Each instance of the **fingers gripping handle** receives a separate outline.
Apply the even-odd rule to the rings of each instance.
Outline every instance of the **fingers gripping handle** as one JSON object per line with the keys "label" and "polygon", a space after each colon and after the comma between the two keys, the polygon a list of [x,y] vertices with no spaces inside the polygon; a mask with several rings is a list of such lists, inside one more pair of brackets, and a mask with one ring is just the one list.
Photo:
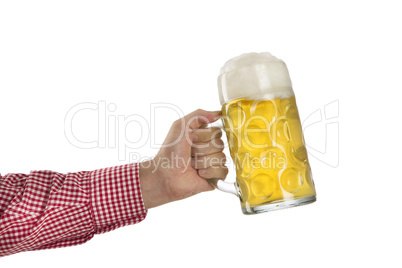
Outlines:
{"label": "fingers gripping handle", "polygon": [[[230,193],[240,197],[240,192],[237,186],[236,182],[227,182],[223,180],[215,178],[214,179],[210,179],[208,180],[212,186],[213,185],[216,188],[224,192]],[[210,127],[218,127],[222,129],[223,131],[223,125],[221,120],[219,120],[207,125]]]}

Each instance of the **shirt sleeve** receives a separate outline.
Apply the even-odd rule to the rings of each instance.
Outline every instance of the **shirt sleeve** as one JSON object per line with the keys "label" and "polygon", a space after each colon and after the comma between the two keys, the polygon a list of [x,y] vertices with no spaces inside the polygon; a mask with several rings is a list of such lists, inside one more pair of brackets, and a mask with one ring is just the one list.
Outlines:
{"label": "shirt sleeve", "polygon": [[145,219],[147,212],[144,206],[139,181],[139,170],[138,163],[90,171],[64,174],[50,171],[32,171],[29,175],[21,174],[8,174],[0,177],[0,257],[24,251],[62,247],[82,244],[91,239],[94,235],[110,231],[123,226],[137,223]]}

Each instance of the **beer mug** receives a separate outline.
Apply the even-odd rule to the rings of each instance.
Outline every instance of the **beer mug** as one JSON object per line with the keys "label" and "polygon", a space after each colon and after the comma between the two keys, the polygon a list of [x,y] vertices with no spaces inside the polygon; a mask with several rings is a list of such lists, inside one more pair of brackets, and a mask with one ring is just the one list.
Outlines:
{"label": "beer mug", "polygon": [[218,80],[219,97],[222,108],[222,117],[223,125],[228,141],[231,157],[236,167],[236,183],[231,183],[220,180],[214,180],[213,185],[220,190],[237,195],[240,199],[243,214],[253,214],[302,205],[311,203],[316,200],[316,193],[306,149],[294,93],[286,64],[269,53],[247,53],[234,58],[226,62],[222,68]]}

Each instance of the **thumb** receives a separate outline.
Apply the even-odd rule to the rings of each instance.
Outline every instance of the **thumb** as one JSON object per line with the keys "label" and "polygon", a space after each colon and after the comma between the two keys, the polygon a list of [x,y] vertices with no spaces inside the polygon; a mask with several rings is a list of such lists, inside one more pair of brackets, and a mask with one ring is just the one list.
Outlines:
{"label": "thumb", "polygon": [[218,120],[221,116],[221,111],[207,111],[200,109],[199,109],[185,116],[184,118],[186,122],[186,125],[188,125],[190,129],[197,129],[206,124],[212,123]]}

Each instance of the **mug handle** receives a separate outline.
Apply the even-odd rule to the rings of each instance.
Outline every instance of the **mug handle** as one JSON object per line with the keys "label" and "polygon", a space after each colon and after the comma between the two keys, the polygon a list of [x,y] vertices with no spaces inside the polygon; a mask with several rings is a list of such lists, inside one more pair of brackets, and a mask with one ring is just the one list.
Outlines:
{"label": "mug handle", "polygon": [[[217,189],[224,192],[233,194],[239,197],[240,197],[240,192],[236,183],[237,182],[227,182],[221,179],[213,178],[212,179],[208,179],[209,183]],[[222,129],[222,132],[224,132],[223,120],[221,117],[221,119],[209,124],[208,123],[208,127],[217,127]]]}

